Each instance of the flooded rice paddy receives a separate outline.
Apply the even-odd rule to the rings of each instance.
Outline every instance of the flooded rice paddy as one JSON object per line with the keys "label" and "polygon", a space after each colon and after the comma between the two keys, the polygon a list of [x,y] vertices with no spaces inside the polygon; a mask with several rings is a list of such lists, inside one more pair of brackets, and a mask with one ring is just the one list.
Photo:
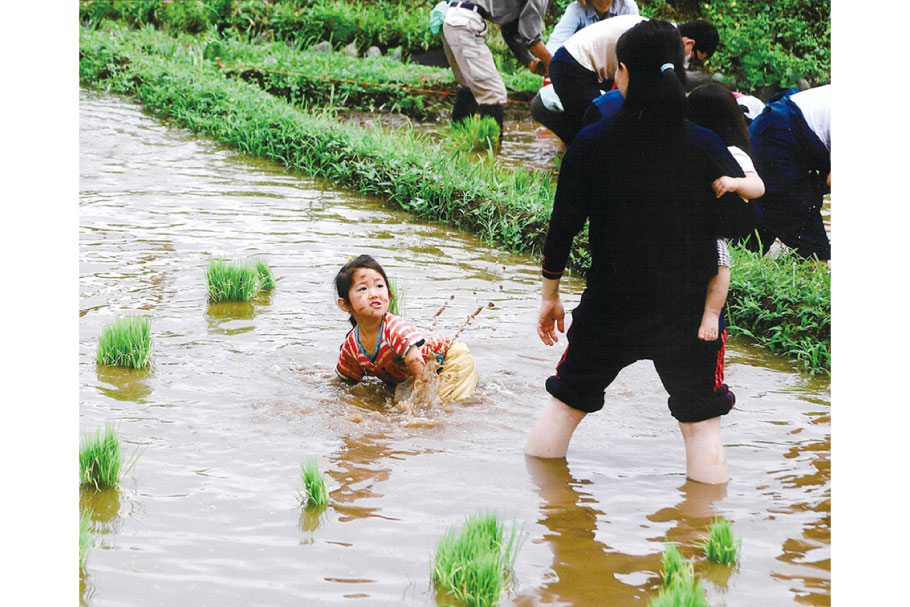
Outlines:
{"label": "flooded rice paddy", "polygon": [[[830,384],[794,372],[790,363],[740,341],[729,345],[727,380],[737,394],[737,406],[722,425],[732,479],[724,488],[686,482],[679,428],[667,411],[666,395],[650,362],[627,368],[608,390],[608,406],[581,424],[565,462],[528,461],[521,452],[527,431],[546,401],[543,385],[562,349],[545,347],[535,335],[539,274],[536,260],[489,249],[471,235],[417,221],[376,201],[241,154],[150,117],[129,100],[84,91],[80,93],[80,431],[116,424],[127,455],[139,454],[119,491],[82,491],[81,505],[93,507],[97,543],[80,578],[82,605],[436,605],[429,575],[433,552],[442,532],[476,510],[491,509],[522,526],[525,538],[505,605],[643,606],[656,591],[664,542],[679,542],[686,557],[699,557],[690,544],[704,534],[714,515],[726,517],[742,542],[741,562],[733,568],[696,562],[712,606],[830,605]],[[477,361],[481,381],[473,398],[460,404],[408,413],[390,410],[388,392],[375,382],[348,388],[335,379],[333,368],[348,323],[334,303],[331,281],[340,265],[358,253],[372,253],[405,288],[404,316],[426,330],[442,303],[450,301],[435,330],[453,335],[477,306],[490,304],[461,335]],[[263,256],[279,282],[271,295],[252,304],[207,305],[204,268],[210,256]],[[153,365],[143,372],[97,366],[96,341],[106,323],[125,313],[152,316]],[[328,474],[332,505],[317,517],[305,513],[299,504],[300,464],[312,456]],[[567,309],[577,302],[584,284],[570,278],[565,286]]]}

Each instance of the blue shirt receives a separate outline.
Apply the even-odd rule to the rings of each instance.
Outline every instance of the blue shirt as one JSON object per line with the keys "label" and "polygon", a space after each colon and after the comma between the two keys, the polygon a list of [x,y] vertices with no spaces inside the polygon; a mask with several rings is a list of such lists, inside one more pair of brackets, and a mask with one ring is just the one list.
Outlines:
{"label": "blue shirt", "polygon": [[[574,1],[567,8],[563,16],[554,28],[545,46],[552,56],[563,45],[566,40],[579,30],[601,20],[597,13],[590,4],[583,6],[578,1]],[[640,14],[635,0],[613,0],[612,4],[604,18],[630,14],[635,15]]]}

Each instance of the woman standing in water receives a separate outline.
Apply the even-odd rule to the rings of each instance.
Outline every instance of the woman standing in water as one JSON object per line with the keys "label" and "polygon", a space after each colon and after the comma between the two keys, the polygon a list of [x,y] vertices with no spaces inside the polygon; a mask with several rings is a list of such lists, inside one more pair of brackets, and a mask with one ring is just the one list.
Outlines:
{"label": "woman standing in water", "polygon": [[685,121],[684,48],[679,31],[669,22],[649,19],[633,27],[618,40],[616,83],[626,101],[618,115],[582,130],[566,154],[561,169],[543,259],[542,301],[536,329],[543,343],[553,345],[564,328],[564,309],[559,297],[559,284],[574,237],[588,221],[592,262],[584,292],[568,332],[568,346],[553,375],[545,383],[551,399],[530,432],[524,451],[529,455],[547,458],[564,457],[574,429],[586,415],[604,407],[604,391],[623,367],[642,359],[651,359],[669,396],[669,411],[678,420],[686,446],[687,474],[692,480],[719,484],[728,481],[727,463],[720,435],[720,417],[731,410],[735,398],[723,382],[723,340],[705,341],[697,338],[708,281],[717,273],[715,242],[718,236],[734,237],[748,233],[755,225],[754,207],[731,192],[717,199],[711,182],[724,175],[744,175],[717,135]]}

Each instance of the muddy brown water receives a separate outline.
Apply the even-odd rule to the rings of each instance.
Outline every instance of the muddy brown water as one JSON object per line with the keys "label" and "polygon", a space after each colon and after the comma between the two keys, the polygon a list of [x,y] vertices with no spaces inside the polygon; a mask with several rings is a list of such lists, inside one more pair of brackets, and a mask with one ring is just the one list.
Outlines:
{"label": "muddy brown water", "polygon": [[[504,605],[643,605],[655,594],[664,542],[679,542],[685,556],[695,558],[712,606],[830,605],[830,383],[796,373],[790,363],[737,340],[728,347],[727,379],[739,400],[722,425],[733,480],[719,488],[685,481],[682,440],[666,406],[666,394],[649,362],[629,366],[608,390],[608,406],[581,424],[565,462],[528,461],[521,452],[525,435],[547,399],[542,386],[562,351],[542,345],[535,334],[539,273],[535,260],[490,249],[470,235],[421,222],[381,203],[243,155],[146,115],[131,101],[83,90],[80,94],[80,431],[89,433],[109,422],[118,427],[127,455],[139,453],[119,491],[82,492],[81,504],[93,507],[97,543],[80,578],[83,605],[436,605],[429,570],[435,545],[446,529],[483,508],[521,526],[525,538]],[[405,414],[388,410],[389,393],[375,383],[346,388],[334,379],[333,365],[348,322],[335,307],[330,281],[339,266],[358,252],[372,253],[405,287],[405,317],[426,329],[442,303],[454,295],[435,328],[453,334],[476,307],[492,302],[461,335],[477,360],[481,380],[474,398],[462,404]],[[203,270],[210,255],[266,257],[279,281],[270,296],[252,304],[207,305]],[[152,316],[153,366],[144,372],[99,367],[94,360],[97,337],[107,323],[123,313]],[[728,518],[742,544],[741,560],[735,568],[707,564],[690,544],[704,534],[714,515]],[[332,505],[315,517],[299,505],[300,464],[313,457],[328,474]],[[584,284],[568,278],[565,287],[567,309],[577,302]]]}

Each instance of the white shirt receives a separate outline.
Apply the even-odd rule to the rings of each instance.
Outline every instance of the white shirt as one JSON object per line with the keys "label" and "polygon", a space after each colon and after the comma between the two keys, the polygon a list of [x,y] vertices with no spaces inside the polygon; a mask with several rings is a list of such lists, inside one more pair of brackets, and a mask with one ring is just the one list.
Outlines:
{"label": "white shirt", "polygon": [[616,53],[616,44],[621,35],[638,23],[648,19],[642,16],[629,14],[613,17],[588,26],[578,31],[567,40],[562,47],[583,67],[597,73],[600,81],[607,80],[613,80],[618,64]]}
{"label": "white shirt", "polygon": [[790,98],[799,108],[808,126],[819,138],[830,152],[830,126],[831,118],[830,113],[831,91],[831,84],[794,93]]}

